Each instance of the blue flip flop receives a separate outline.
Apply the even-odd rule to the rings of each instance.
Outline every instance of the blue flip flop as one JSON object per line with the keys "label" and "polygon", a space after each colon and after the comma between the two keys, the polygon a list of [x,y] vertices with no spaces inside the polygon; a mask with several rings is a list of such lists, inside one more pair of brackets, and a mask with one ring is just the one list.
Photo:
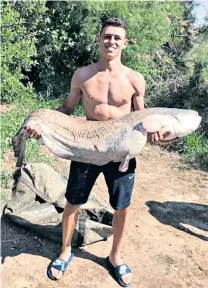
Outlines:
{"label": "blue flip flop", "polygon": [[51,269],[52,267],[62,272],[64,276],[64,273],[66,270],[69,264],[73,259],[74,257],[74,253],[71,253],[70,258],[69,257],[68,261],[65,261],[59,258],[56,258],[52,261],[51,262],[48,266],[47,270],[47,274],[50,279],[55,281],[58,280],[58,279],[53,276],[51,272]]}
{"label": "blue flip flop", "polygon": [[109,259],[109,257],[107,257],[108,264],[110,267],[110,269],[113,273],[113,275],[120,286],[124,287],[128,287],[132,285],[132,282],[131,282],[127,284],[126,284],[122,281],[121,277],[129,273],[132,273],[131,270],[128,265],[124,264],[120,265],[116,267],[113,266]]}

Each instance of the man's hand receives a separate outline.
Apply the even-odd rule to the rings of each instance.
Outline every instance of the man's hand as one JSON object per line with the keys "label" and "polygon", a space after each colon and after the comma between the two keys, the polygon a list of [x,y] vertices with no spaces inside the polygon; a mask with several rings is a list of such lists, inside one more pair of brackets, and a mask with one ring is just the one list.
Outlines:
{"label": "man's hand", "polygon": [[32,124],[30,127],[28,126],[24,128],[26,131],[28,135],[37,140],[40,139],[41,135],[41,130],[39,125],[37,124]]}
{"label": "man's hand", "polygon": [[163,134],[159,132],[148,132],[148,141],[152,144],[163,140],[170,135],[170,132],[169,131]]}

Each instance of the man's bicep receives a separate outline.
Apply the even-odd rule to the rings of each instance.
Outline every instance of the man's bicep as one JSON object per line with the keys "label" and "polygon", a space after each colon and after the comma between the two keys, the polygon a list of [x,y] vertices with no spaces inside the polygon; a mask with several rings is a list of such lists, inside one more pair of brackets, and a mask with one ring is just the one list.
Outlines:
{"label": "man's bicep", "polygon": [[144,109],[144,98],[146,86],[146,83],[143,76],[142,75],[138,73],[135,78],[134,80],[134,84],[135,94],[133,96],[133,106],[134,110],[140,110]]}
{"label": "man's bicep", "polygon": [[78,72],[75,72],[75,73],[72,78],[71,83],[70,91],[65,101],[62,106],[61,106],[59,110],[62,112],[70,115],[73,111],[75,107],[79,101],[81,97],[82,93],[81,89],[80,88],[80,84]]}
{"label": "man's bicep", "polygon": [[134,111],[139,110],[145,109],[144,108],[144,95],[140,95],[136,94],[133,96],[133,105]]}
{"label": "man's bicep", "polygon": [[74,108],[78,102],[80,100],[81,96],[82,93],[80,88],[79,87],[73,88],[71,86],[71,89],[66,99],[64,104],[65,108]]}

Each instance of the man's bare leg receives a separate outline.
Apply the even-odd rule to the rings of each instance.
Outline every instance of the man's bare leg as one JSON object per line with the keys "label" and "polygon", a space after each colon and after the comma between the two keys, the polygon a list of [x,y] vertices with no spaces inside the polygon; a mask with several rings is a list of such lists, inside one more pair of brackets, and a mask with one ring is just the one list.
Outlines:
{"label": "man's bare leg", "polygon": [[[113,225],[113,242],[112,249],[110,253],[109,258],[110,262],[112,263],[114,267],[124,264],[124,263],[121,258],[121,251],[127,226],[128,214],[128,208],[124,208],[126,209],[116,210],[114,213],[112,227]],[[132,274],[128,273],[121,278],[124,283],[127,284],[131,282],[132,280]]]}
{"label": "man's bare leg", "polygon": [[[74,230],[77,222],[80,205],[71,205],[68,201],[67,203],[63,214],[62,225],[63,232],[62,239],[62,251],[59,257],[61,259],[65,261],[67,261],[69,258],[71,254],[71,241]],[[51,270],[52,275],[57,279],[60,279],[63,275],[62,276],[63,273],[52,267]]]}

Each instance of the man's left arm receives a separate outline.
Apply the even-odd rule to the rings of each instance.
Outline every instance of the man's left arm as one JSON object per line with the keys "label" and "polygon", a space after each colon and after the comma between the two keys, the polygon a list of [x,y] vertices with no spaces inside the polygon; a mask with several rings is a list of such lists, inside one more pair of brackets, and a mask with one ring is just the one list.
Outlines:
{"label": "man's left arm", "polygon": [[[146,83],[144,78],[140,73],[136,73],[135,77],[134,78],[133,85],[135,90],[135,94],[133,96],[133,105],[134,111],[139,110],[143,110],[145,107],[144,102],[144,98],[146,87]],[[158,142],[159,140],[163,140],[163,136],[160,132],[156,132],[150,133],[149,131],[148,136],[148,140],[152,143]]]}
{"label": "man's left arm", "polygon": [[143,110],[144,108],[144,98],[146,86],[146,83],[144,78],[140,73],[136,73],[136,75],[134,75],[133,84],[133,86],[135,90],[135,94],[133,96],[133,105],[134,111],[139,110]]}

